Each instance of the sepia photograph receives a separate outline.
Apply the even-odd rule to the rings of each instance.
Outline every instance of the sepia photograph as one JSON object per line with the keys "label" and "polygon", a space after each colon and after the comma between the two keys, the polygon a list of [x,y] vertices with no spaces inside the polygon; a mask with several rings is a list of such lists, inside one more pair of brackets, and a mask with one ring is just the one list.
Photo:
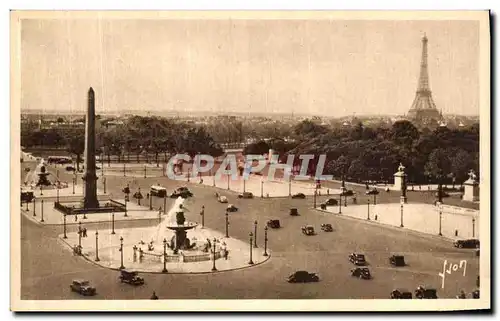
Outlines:
{"label": "sepia photograph", "polygon": [[490,13],[486,11],[271,11],[11,11],[11,149],[11,310],[16,311],[148,311],[434,311],[491,309],[490,188]]}

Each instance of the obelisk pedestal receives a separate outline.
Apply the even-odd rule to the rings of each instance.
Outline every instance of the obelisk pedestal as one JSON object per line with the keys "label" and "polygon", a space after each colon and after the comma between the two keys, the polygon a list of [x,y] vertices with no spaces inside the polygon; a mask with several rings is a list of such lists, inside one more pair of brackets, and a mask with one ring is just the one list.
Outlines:
{"label": "obelisk pedestal", "polygon": [[84,193],[83,208],[99,208],[99,203],[97,197],[97,187],[96,162],[95,153],[96,149],[95,142],[95,98],[94,91],[91,86],[88,92],[88,106],[86,116],[85,145],[85,173],[82,178],[84,181]]}
{"label": "obelisk pedestal", "polygon": [[477,181],[475,173],[471,170],[469,173],[469,179],[463,183],[464,187],[464,189],[463,200],[473,202],[475,202],[479,200],[479,182]]}
{"label": "obelisk pedestal", "polygon": [[407,190],[406,179],[407,179],[407,175],[404,170],[405,170],[405,168],[401,163],[398,169],[398,170],[399,171],[394,174],[394,185],[393,189],[396,190],[401,191],[401,203],[407,203],[407,198],[406,194]]}

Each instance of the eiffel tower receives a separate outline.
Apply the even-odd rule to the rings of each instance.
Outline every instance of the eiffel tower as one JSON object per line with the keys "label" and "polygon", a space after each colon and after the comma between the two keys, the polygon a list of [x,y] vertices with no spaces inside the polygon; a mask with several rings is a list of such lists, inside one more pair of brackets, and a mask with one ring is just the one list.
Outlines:
{"label": "eiffel tower", "polygon": [[420,68],[420,73],[418,85],[415,98],[411,107],[408,113],[408,118],[417,123],[424,125],[436,124],[442,120],[442,115],[438,110],[433,100],[429,82],[428,65],[427,61],[428,57],[427,47],[428,39],[424,33],[422,40],[422,54]]}

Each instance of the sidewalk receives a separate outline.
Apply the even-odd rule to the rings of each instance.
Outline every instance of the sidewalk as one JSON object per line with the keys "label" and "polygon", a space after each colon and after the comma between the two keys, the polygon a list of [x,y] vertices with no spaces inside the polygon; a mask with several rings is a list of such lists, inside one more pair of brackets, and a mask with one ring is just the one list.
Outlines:
{"label": "sidewalk", "polygon": [[[123,237],[123,264],[125,268],[148,273],[162,273],[163,267],[163,244],[154,244],[153,252],[147,251],[147,244],[141,245],[141,240],[147,243],[151,240],[156,238],[157,226],[145,228],[135,228],[115,230],[116,234],[112,235],[110,230],[99,230],[98,241],[99,246],[98,253],[99,261],[96,263],[96,240],[95,231],[88,231],[88,237],[81,239],[84,257],[100,266],[112,269],[119,269],[121,264],[120,237]],[[264,249],[260,247],[252,250],[252,260],[254,264],[249,264],[249,243],[232,238],[226,238],[219,232],[205,228],[198,227],[188,231],[188,237],[194,242],[198,242],[200,246],[207,238],[211,240],[215,238],[221,242],[225,242],[229,251],[228,259],[218,258],[215,262],[217,272],[239,269],[255,266],[264,262],[270,257],[270,251],[267,249],[268,256],[263,256]],[[168,273],[213,273],[213,259],[196,262],[173,262],[167,261],[166,266]],[[62,235],[58,235],[67,251],[73,251],[72,247],[78,244],[78,233],[70,233],[65,240]],[[134,244],[138,248],[142,248],[145,254],[141,264],[138,259],[139,251],[137,250],[135,259],[133,248]],[[167,230],[164,238],[169,241],[173,235],[173,231]],[[185,255],[196,255],[200,251],[184,251]],[[171,251],[167,248],[167,255],[172,255]],[[150,256],[146,253],[155,253]]]}
{"label": "sidewalk", "polygon": [[[428,234],[439,235],[439,208],[435,206],[427,204],[403,204],[403,215],[401,215],[401,204],[393,204],[361,205],[349,205],[346,207],[342,206],[342,213],[338,215],[344,215],[358,219],[367,220],[369,207],[369,213],[370,221],[393,226],[400,227],[402,216],[404,228]],[[453,239],[479,238],[480,222],[479,211],[464,209],[464,212],[457,211],[444,207],[441,216],[441,232],[443,236]],[[338,206],[327,207],[326,212],[338,214],[340,210]],[[454,235],[456,230],[459,235]]]}

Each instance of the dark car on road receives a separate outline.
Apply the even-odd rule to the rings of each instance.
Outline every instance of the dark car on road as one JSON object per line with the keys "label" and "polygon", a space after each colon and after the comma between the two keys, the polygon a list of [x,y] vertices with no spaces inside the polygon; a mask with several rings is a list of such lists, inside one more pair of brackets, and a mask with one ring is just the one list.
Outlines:
{"label": "dark car on road", "polygon": [[357,277],[361,279],[367,279],[365,280],[371,279],[371,275],[369,269],[367,268],[358,268],[360,267],[351,270],[351,274],[353,277]]}
{"label": "dark car on road", "polygon": [[238,198],[248,199],[252,199],[253,198],[253,194],[250,192],[244,192],[240,194],[239,193]]}
{"label": "dark car on road", "polygon": [[333,228],[331,224],[327,223],[323,224],[321,224],[321,230],[325,231],[326,232],[332,232],[333,230]]}
{"label": "dark car on road", "polygon": [[322,203],[323,205],[328,206],[334,206],[338,205],[338,201],[336,199],[330,198],[328,199]]}
{"label": "dark car on road", "polygon": [[404,266],[406,265],[404,256],[400,255],[392,255],[389,259],[390,264],[393,266]]}
{"label": "dark car on road", "polygon": [[297,193],[293,195],[292,194],[292,199],[304,199],[306,198],[305,194],[301,193]]}
{"label": "dark car on road", "polygon": [[467,239],[465,240],[457,240],[453,243],[455,247],[460,248],[478,248],[480,247],[480,243],[478,239]]}
{"label": "dark car on road", "polygon": [[238,210],[238,209],[235,205],[231,204],[230,203],[227,207],[227,212],[237,212]]}
{"label": "dark car on road", "polygon": [[299,216],[299,214],[297,208],[291,208],[290,211],[290,215],[293,216]]}
{"label": "dark car on road", "polygon": [[366,260],[364,254],[352,253],[350,254],[349,255],[349,261],[356,265],[361,266],[367,265],[366,264]]}
{"label": "dark car on road", "polygon": [[21,202],[23,202],[27,203],[32,202],[34,198],[34,194],[33,191],[22,191],[21,194]]}
{"label": "dark car on road", "polygon": [[176,198],[180,197],[185,198],[192,197],[193,195],[193,193],[186,187],[182,187],[178,188],[172,193],[170,197],[172,198]]}
{"label": "dark car on road", "polygon": [[314,227],[310,225],[306,225],[301,228],[303,234],[310,236],[315,234],[315,232]]}
{"label": "dark car on road", "polygon": [[92,296],[96,294],[96,288],[91,286],[89,281],[85,280],[73,280],[70,286],[71,291],[76,292],[82,295],[87,296]]}
{"label": "dark car on road", "polygon": [[271,220],[267,221],[267,225],[269,228],[273,228],[274,229],[282,227],[280,225],[280,221],[275,219],[273,220]]}
{"label": "dark car on road", "polygon": [[127,283],[133,285],[142,285],[144,284],[144,280],[143,278],[139,276],[137,271],[129,270],[122,270],[121,269],[119,278],[121,283]]}
{"label": "dark car on road", "polygon": [[314,282],[318,282],[319,280],[319,276],[315,273],[310,273],[306,271],[296,271],[288,277],[287,281],[290,283],[301,283]]}
{"label": "dark car on road", "polygon": [[65,169],[67,171],[73,171],[73,172],[77,169],[73,166],[66,166]]}
{"label": "dark car on road", "polygon": [[392,298],[390,299],[412,299],[413,297],[412,292],[406,289],[394,289],[391,293],[390,297]]}
{"label": "dark car on road", "polygon": [[426,288],[422,286],[419,286],[415,291],[415,297],[419,299],[437,299],[437,290],[432,288]]}

